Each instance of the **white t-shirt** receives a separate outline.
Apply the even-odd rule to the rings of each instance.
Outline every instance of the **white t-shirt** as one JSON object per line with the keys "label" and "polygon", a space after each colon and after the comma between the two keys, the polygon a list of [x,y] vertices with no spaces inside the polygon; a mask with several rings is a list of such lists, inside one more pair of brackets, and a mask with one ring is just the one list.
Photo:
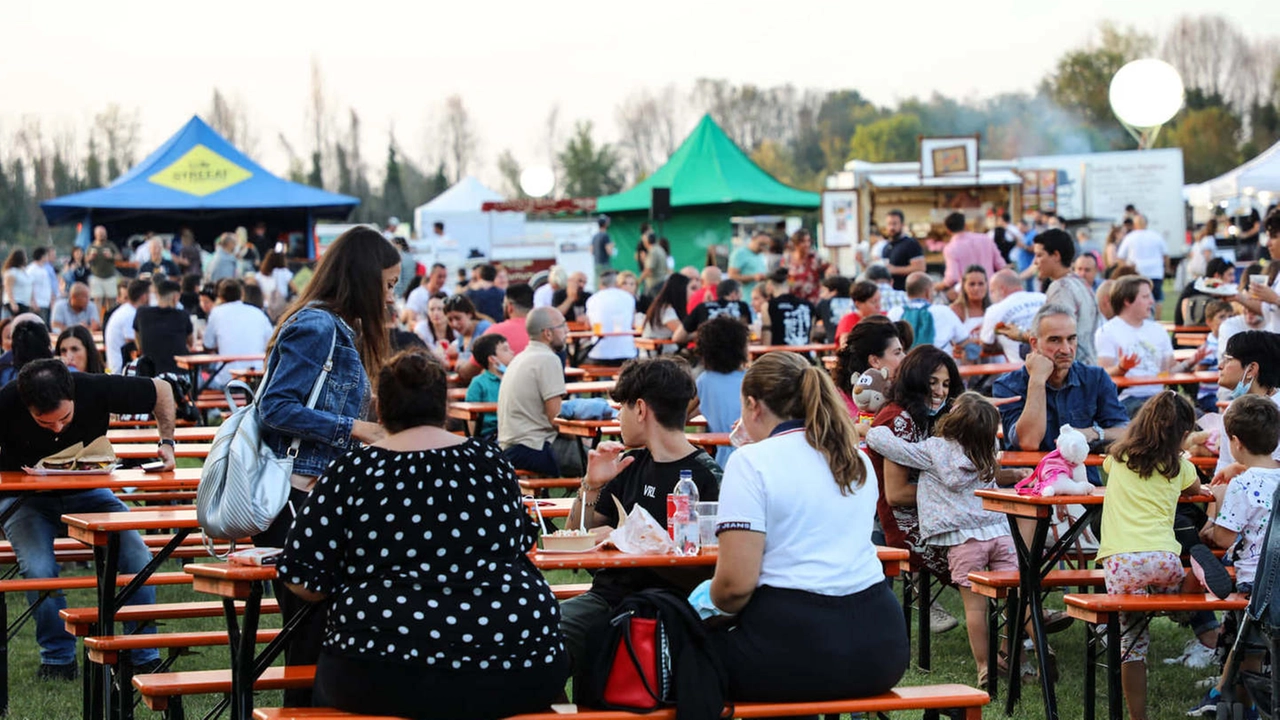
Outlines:
{"label": "white t-shirt", "polygon": [[32,262],[27,266],[26,271],[32,282],[34,307],[46,309],[50,308],[55,295],[55,289],[48,272],[44,264]]}
{"label": "white t-shirt", "polygon": [[827,596],[843,596],[859,592],[884,580],[883,569],[871,540],[878,491],[874,471],[865,453],[858,453],[866,471],[866,482],[846,495],[842,495],[823,456],[806,442],[803,430],[798,428],[737,449],[730,457],[722,479],[717,531],[746,530],[765,533],[764,553],[757,585],[806,591]]}
{"label": "white t-shirt", "polygon": [[[1167,330],[1157,322],[1146,318],[1137,329],[1117,316],[1103,324],[1095,334],[1095,346],[1099,363],[1111,364],[1124,355],[1137,354],[1138,363],[1125,374],[1129,377],[1151,377],[1159,375],[1164,370],[1164,364],[1173,354],[1173,347]],[[1119,398],[1136,397],[1151,397],[1164,390],[1166,386],[1158,385],[1139,385],[1126,388],[1120,392]]]}
{"label": "white t-shirt", "polygon": [[979,337],[984,344],[990,344],[998,341],[1008,361],[1015,362],[1021,360],[1020,344],[995,332],[997,325],[1003,324],[1017,327],[1024,332],[1030,332],[1035,314],[1045,304],[1045,295],[1038,292],[1018,291],[1009,295],[1000,301],[988,307],[984,315]]}
{"label": "white t-shirt", "polygon": [[[1228,439],[1224,437],[1219,437],[1219,452],[1218,461],[1215,467],[1215,474],[1219,473],[1225,468],[1235,462]],[[1279,409],[1280,407],[1280,390],[1269,396]],[[1272,455],[1273,459],[1280,460],[1280,445],[1278,445]]]}
{"label": "white t-shirt", "polygon": [[552,299],[554,295],[554,290],[549,282],[543,284],[534,292],[533,305],[535,308],[540,307],[550,307],[552,304]]}
{"label": "white t-shirt", "polygon": [[108,372],[115,374],[121,374],[123,370],[123,358],[122,349],[127,342],[135,339],[134,323],[137,309],[131,304],[125,303],[112,313],[104,330],[105,359]]}
{"label": "white t-shirt", "polygon": [[[601,289],[586,300],[587,315],[592,326],[600,325],[604,332],[623,332],[631,330],[635,311],[635,298],[625,291],[615,287]],[[627,335],[601,337],[588,353],[588,358],[603,360],[627,359],[636,357],[637,353],[633,336]]]}
{"label": "white t-shirt", "polygon": [[[1280,333],[1280,306],[1262,301],[1261,306],[1262,314],[1265,324],[1264,328],[1269,332]],[[1280,294],[1280,275],[1278,275],[1275,283],[1271,288]]]}
{"label": "white t-shirt", "polygon": [[269,276],[261,273],[255,273],[260,287],[265,297],[269,298],[273,289],[282,299],[287,299],[289,294],[289,290],[288,286],[292,279],[293,273],[286,268],[275,268]]}
{"label": "white t-shirt", "polygon": [[[965,329],[964,323],[947,305],[931,304],[928,309],[934,320],[934,339],[932,344],[947,353],[951,352],[953,344],[964,342],[968,337],[968,333]],[[890,320],[895,322],[902,319],[906,309],[902,306],[891,308],[886,315]]]}
{"label": "white t-shirt", "polygon": [[1118,257],[1134,264],[1139,274],[1148,278],[1164,278],[1164,259],[1167,252],[1164,238],[1158,233],[1149,229],[1133,231],[1126,235],[1120,245],[1117,252]]}
{"label": "white t-shirt", "polygon": [[1280,469],[1251,467],[1230,481],[1215,523],[1222,528],[1239,534],[1237,540],[1228,551],[1227,555],[1234,559],[1237,583],[1252,583],[1256,575],[1272,510],[1272,499],[1280,480]]}
{"label": "white t-shirt", "polygon": [[429,291],[424,287],[420,285],[410,292],[405,303],[405,307],[410,310],[420,319],[425,318],[427,314],[430,297]]}
{"label": "white t-shirt", "polygon": [[[262,310],[239,301],[217,305],[210,311],[202,344],[220,355],[241,355],[264,354],[273,331],[272,324]],[[211,382],[215,385],[224,385],[231,380],[230,369],[263,367],[263,361],[238,361],[227,364]]]}
{"label": "white t-shirt", "polygon": [[1250,330],[1266,330],[1268,327],[1264,317],[1263,326],[1256,328],[1250,327],[1246,323],[1244,314],[1239,314],[1230,317],[1223,321],[1219,327],[1218,334],[1218,346],[1220,352],[1225,352],[1229,340],[1233,335]]}

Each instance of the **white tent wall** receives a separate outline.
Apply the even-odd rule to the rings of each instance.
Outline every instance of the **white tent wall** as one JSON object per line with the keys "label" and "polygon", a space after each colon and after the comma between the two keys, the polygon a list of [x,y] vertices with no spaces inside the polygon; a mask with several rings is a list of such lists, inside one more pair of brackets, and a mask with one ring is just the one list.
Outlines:
{"label": "white tent wall", "polygon": [[1280,143],[1277,143],[1259,155],[1238,167],[1206,182],[1185,186],[1184,195],[1195,206],[1205,206],[1259,196],[1266,192],[1271,198],[1280,197]]}

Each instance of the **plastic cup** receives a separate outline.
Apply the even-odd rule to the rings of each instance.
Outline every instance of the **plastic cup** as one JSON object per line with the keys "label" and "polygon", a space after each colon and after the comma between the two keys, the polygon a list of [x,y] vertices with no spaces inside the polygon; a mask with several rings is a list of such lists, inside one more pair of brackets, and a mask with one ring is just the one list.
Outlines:
{"label": "plastic cup", "polygon": [[718,540],[715,533],[715,527],[718,519],[716,515],[705,515],[699,514],[699,525],[700,543],[703,548],[718,547]]}
{"label": "plastic cup", "polygon": [[1251,288],[1255,286],[1267,286],[1267,282],[1268,276],[1264,274],[1251,274],[1249,276]]}

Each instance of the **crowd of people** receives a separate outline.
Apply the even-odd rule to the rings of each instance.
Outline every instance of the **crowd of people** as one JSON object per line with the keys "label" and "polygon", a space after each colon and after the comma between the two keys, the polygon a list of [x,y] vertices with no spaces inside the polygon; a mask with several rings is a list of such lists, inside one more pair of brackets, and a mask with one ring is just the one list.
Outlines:
{"label": "crowd of people", "polygon": [[[325,602],[284,650],[288,664],[317,664],[315,690],[287,690],[286,705],[324,704],[370,714],[496,717],[546,707],[585,660],[586,644],[621,599],[645,588],[679,593],[716,621],[712,637],[732,700],[815,700],[881,693],[901,680],[910,655],[903,615],[876,556],[875,542],[908,549],[914,567],[959,590],[979,682],[987,665],[986,602],[970,590],[969,572],[1017,568],[1008,522],[980,507],[973,490],[1014,483],[1027,473],[1000,468],[997,448],[1049,452],[1064,427],[1076,428],[1107,461],[1108,492],[1099,551],[1111,593],[1181,583],[1180,549],[1230,545],[1238,590],[1248,591],[1280,472],[1280,263],[1230,294],[1193,281],[1176,301],[1186,323],[1208,326],[1206,343],[1180,363],[1159,317],[1166,261],[1140,213],[1099,259],[1059,226],[1018,229],[1001,216],[990,234],[968,231],[963,214],[946,218],[945,273],[933,278],[901,212],[891,211],[862,274],[846,278],[819,257],[808,231],[779,240],[762,232],[732,252],[726,268],[675,268],[661,238],[646,230],[635,272],[616,270],[605,217],[594,243],[598,277],[552,268],[543,286],[512,281],[498,264],[481,263],[452,287],[445,266],[418,268],[406,246],[363,226],[342,234],[313,268],[286,263],[278,250],[228,233],[207,257],[191,252],[182,233],[170,247],[151,240],[135,279],[112,281],[120,252],[98,228],[89,251],[72,259],[88,274],[56,273],[50,251],[12,254],[6,264],[0,401],[16,420],[0,430],[0,465],[9,470],[104,431],[110,413],[154,413],[172,467],[172,427],[180,396],[172,357],[192,349],[266,356],[258,411],[266,442],[278,456],[294,456],[290,503],[255,544],[283,548],[276,588],[285,620]],[[716,565],[670,571],[618,567],[595,573],[588,592],[559,604],[526,553],[539,529],[521,503],[515,471],[582,479],[566,524],[600,531],[638,507],[664,521],[667,495],[687,476],[703,501],[719,501]],[[60,511],[114,509],[119,501],[96,492],[68,494],[55,508],[29,502],[4,525],[26,573],[56,573],[51,544]],[[1183,450],[1216,446],[1220,506],[1190,539],[1174,535],[1176,498],[1200,488]],[[74,643],[58,626],[56,602],[36,615],[44,677],[75,677]],[[565,367],[570,360],[620,368],[609,402],[565,398]],[[1155,384],[1118,390],[1114,380],[1195,368],[1218,369],[1218,385],[1183,395]],[[556,431],[559,417],[617,418],[622,438],[590,449]],[[1145,717],[1145,636],[1126,638],[1125,690],[1132,718]],[[449,382],[497,408],[462,438],[447,418]],[[700,412],[712,430],[738,439],[712,456],[689,442],[684,427]],[[1220,633],[1216,617],[1201,614],[1182,661],[1198,664]],[[769,352],[749,362],[752,341],[768,345],[836,345],[832,370],[807,352]],[[886,380],[883,405],[869,412],[854,399],[857,380],[872,372]],[[960,366],[1010,362],[1008,371],[965,381]],[[1280,256],[1280,209],[1264,220],[1272,256]],[[131,352],[148,361],[147,379],[120,376]],[[590,348],[570,348],[569,322],[591,329]],[[1229,270],[1210,249],[1201,277],[1224,278]],[[1216,432],[1196,425],[1231,400]],[[934,633],[959,624],[935,603]],[[107,359],[100,358],[91,331],[103,329]],[[636,336],[653,340],[654,352],[641,359]],[[1044,619],[1050,633],[1070,622],[1059,614]],[[56,287],[42,306],[34,288]],[[140,668],[156,658],[135,652]],[[1205,582],[1222,583],[1211,565]]]}

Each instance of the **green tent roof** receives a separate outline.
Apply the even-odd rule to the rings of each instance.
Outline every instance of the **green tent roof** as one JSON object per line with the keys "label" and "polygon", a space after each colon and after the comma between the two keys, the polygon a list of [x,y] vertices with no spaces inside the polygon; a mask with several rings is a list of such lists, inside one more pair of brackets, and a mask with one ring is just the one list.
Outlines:
{"label": "green tent roof", "polygon": [[600,197],[597,204],[598,211],[608,213],[650,209],[652,187],[670,187],[672,207],[680,207],[740,203],[791,208],[816,208],[820,206],[819,194],[794,189],[777,181],[753,162],[707,114],[664,166],[634,187],[621,193]]}

